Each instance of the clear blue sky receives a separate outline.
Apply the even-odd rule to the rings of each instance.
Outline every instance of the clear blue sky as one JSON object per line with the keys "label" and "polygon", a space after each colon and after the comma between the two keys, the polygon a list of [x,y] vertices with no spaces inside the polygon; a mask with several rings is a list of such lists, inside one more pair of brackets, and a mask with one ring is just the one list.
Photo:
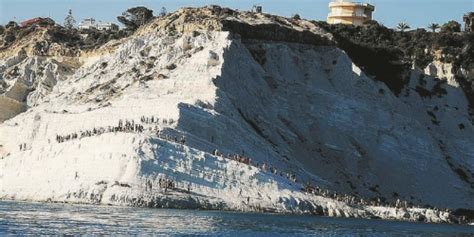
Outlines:
{"label": "clear blue sky", "polygon": [[[61,25],[68,10],[72,9],[77,22],[87,17],[92,17],[98,20],[116,22],[116,17],[129,7],[140,5],[148,7],[154,10],[156,15],[164,5],[170,12],[184,6],[202,6],[210,4],[215,4],[243,10],[249,10],[255,2],[263,6],[265,12],[286,16],[298,13],[305,19],[325,20],[328,10],[327,5],[330,0],[0,0],[0,24],[4,24],[13,19],[20,21],[38,16],[52,18]],[[402,21],[408,22],[412,27],[426,27],[430,22],[443,23],[453,19],[462,22],[462,16],[465,12],[474,11],[474,0],[366,0],[376,6],[374,18],[386,26],[391,27]]]}

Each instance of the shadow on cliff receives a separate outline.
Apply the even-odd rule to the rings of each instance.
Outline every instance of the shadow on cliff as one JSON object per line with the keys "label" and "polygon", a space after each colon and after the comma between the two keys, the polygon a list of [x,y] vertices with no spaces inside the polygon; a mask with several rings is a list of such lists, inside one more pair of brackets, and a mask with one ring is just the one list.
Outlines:
{"label": "shadow on cliff", "polygon": [[[298,122],[298,114],[293,115],[294,120],[288,120],[263,112],[271,109],[269,101],[276,99],[278,83],[268,75],[264,68],[265,60],[265,52],[250,50],[246,47],[234,43],[225,52],[223,58],[222,74],[213,80],[216,90],[217,99],[215,105],[199,101],[195,105],[185,104],[179,104],[180,117],[178,124],[178,130],[185,131],[200,138],[194,142],[187,144],[203,151],[212,152],[215,148],[224,154],[244,154],[260,164],[264,162],[274,165],[276,169],[291,172],[302,169],[308,173],[296,177],[301,184],[309,180],[317,182],[314,178],[318,176],[334,182],[328,186],[337,190],[357,195],[364,193],[372,198],[379,197],[390,199],[396,199],[399,194],[398,190],[390,190],[395,196],[383,197],[378,189],[380,183],[374,183],[370,186],[356,184],[353,180],[365,179],[368,173],[376,169],[373,163],[374,157],[367,153],[367,149],[354,138],[350,139],[352,145],[362,155],[362,159],[356,163],[356,173],[346,172],[349,164],[342,151],[332,150],[324,146],[325,138],[321,134],[327,133],[338,134],[338,130],[330,131],[319,131],[318,121],[302,126],[295,126]],[[454,160],[445,152],[445,160],[456,176],[465,182],[472,185],[474,178],[472,172]],[[416,92],[423,98],[428,98],[445,95],[447,84],[438,83],[433,88],[417,87]],[[302,100],[299,106],[307,106],[309,111],[310,103]],[[394,93],[405,88],[407,83],[404,82]],[[282,108],[292,114],[292,108]],[[359,76],[352,71],[352,77]],[[314,136],[310,134],[319,134]]]}

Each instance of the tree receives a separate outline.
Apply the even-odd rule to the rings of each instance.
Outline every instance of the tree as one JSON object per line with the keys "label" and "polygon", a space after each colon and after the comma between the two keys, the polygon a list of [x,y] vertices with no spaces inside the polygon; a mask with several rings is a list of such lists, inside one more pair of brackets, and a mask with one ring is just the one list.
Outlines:
{"label": "tree", "polygon": [[402,32],[403,32],[408,29],[410,29],[410,27],[407,23],[403,22],[400,22],[397,26],[398,29]]}
{"label": "tree", "polygon": [[159,15],[162,17],[166,16],[167,14],[167,9],[164,7],[162,7]]}
{"label": "tree", "polygon": [[292,18],[295,20],[301,20],[301,18],[299,14],[294,14]]}
{"label": "tree", "polygon": [[17,28],[19,27],[17,23],[14,21],[9,21],[5,26],[6,29],[13,28]]}
{"label": "tree", "polygon": [[441,32],[446,33],[462,32],[461,31],[461,24],[456,21],[452,20],[444,24],[443,25],[441,28]]}
{"label": "tree", "polygon": [[39,26],[43,27],[54,26],[56,24],[54,20],[50,18],[41,18],[41,21],[39,22],[38,23]]}
{"label": "tree", "polygon": [[436,23],[432,23],[427,27],[432,30],[433,33],[435,33],[438,28],[439,30],[440,26],[440,25]]}
{"label": "tree", "polygon": [[66,16],[64,24],[64,27],[68,29],[73,29],[76,23],[76,22],[72,14],[72,10],[70,8],[67,16]]}
{"label": "tree", "polygon": [[131,8],[126,11],[122,13],[122,15],[117,17],[118,21],[125,25],[126,28],[130,30],[136,30],[136,29],[150,21],[153,17],[153,11],[145,7],[133,7],[135,8]]}

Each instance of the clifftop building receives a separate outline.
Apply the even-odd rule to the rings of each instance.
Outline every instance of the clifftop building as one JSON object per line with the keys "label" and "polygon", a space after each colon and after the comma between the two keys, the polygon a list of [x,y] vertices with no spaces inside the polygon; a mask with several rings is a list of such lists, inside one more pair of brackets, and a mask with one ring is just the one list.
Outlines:
{"label": "clifftop building", "polygon": [[252,12],[258,13],[262,13],[263,11],[263,7],[260,5],[254,5],[252,8]]}
{"label": "clifftop building", "polygon": [[112,23],[108,23],[98,22],[93,18],[88,18],[81,21],[81,23],[79,25],[79,29],[90,29],[107,30],[111,30],[115,31],[119,29],[118,25]]}
{"label": "clifftop building", "polygon": [[373,5],[365,3],[352,2],[348,0],[347,1],[343,0],[336,0],[329,3],[329,7],[330,11],[328,15],[327,22],[330,24],[351,24],[359,26],[360,25],[364,25],[367,21],[372,20],[372,14],[375,9]]}
{"label": "clifftop building", "polygon": [[474,32],[474,12],[469,12],[464,15],[463,18],[465,25],[465,31],[468,32]]}
{"label": "clifftop building", "polygon": [[54,20],[53,20],[50,18],[46,18],[36,17],[38,18],[34,18],[21,22],[20,25],[22,27],[30,27],[28,26],[37,27],[43,27],[54,26],[55,24]]}

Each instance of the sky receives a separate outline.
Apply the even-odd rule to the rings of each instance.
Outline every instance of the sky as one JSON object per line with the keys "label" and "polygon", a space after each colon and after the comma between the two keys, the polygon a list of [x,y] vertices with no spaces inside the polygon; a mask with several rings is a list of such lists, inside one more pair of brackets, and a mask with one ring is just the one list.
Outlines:
{"label": "sky", "polygon": [[[77,22],[89,17],[106,22],[117,22],[116,17],[128,8],[139,5],[149,7],[157,15],[162,7],[167,8],[170,12],[184,6],[203,6],[211,4],[215,4],[241,10],[250,10],[255,3],[263,6],[264,12],[284,16],[290,16],[296,13],[300,14],[302,18],[313,20],[325,20],[328,12],[328,0],[0,0],[0,24],[5,24],[12,19],[18,22],[35,17],[50,17],[62,25],[69,9],[71,9]],[[405,21],[413,28],[423,28],[432,23],[444,23],[450,20],[462,21],[462,15],[467,12],[474,11],[474,0],[366,0],[377,7],[373,18],[388,27],[394,27],[400,22]],[[356,0],[360,2],[364,0]]]}

